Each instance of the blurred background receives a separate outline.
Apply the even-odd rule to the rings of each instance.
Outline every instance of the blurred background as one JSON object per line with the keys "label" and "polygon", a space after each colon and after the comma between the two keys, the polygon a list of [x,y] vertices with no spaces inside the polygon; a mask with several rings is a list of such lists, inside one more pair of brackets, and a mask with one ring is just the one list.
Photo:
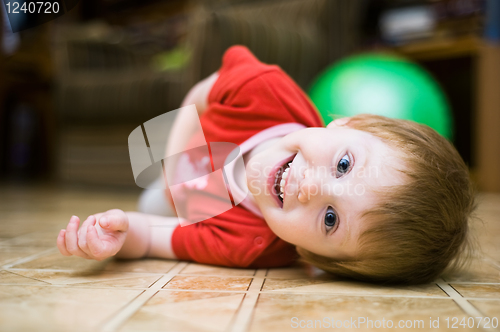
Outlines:
{"label": "blurred background", "polygon": [[325,69],[347,58],[367,52],[379,51],[404,57],[426,69],[439,85],[451,109],[453,142],[469,167],[481,190],[500,192],[500,82],[500,0],[191,0],[83,0],[62,17],[13,34],[2,6],[0,43],[0,182],[12,184],[48,183],[64,186],[118,188],[122,190],[141,190],[134,183],[128,151],[127,140],[129,133],[143,122],[178,107],[190,86],[218,69],[223,52],[233,44],[247,45],[262,62],[279,64],[305,91]]}

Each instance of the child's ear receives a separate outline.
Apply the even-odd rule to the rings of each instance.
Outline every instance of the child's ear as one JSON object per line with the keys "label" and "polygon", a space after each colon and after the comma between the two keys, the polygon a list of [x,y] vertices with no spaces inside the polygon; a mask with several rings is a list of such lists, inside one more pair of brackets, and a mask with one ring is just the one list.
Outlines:
{"label": "child's ear", "polygon": [[345,118],[340,118],[333,121],[328,124],[327,127],[328,128],[338,127],[343,126],[347,124],[351,118],[349,117],[343,117]]}

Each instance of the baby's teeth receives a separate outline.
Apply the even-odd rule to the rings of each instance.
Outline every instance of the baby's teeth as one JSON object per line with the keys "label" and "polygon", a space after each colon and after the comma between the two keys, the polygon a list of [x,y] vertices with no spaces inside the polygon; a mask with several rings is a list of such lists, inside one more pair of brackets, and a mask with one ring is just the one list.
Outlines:
{"label": "baby's teeth", "polygon": [[283,178],[280,182],[280,186],[283,187],[284,187],[284,186],[286,182]]}
{"label": "baby's teeth", "polygon": [[286,179],[288,175],[288,168],[287,171],[284,172],[282,176],[282,179]]}
{"label": "baby's teeth", "polygon": [[283,197],[283,193],[279,195],[282,199]]}

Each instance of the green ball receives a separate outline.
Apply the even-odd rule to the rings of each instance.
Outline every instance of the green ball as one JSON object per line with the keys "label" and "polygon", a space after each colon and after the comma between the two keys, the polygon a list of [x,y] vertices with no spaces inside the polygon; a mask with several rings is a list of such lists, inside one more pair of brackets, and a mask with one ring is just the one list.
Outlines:
{"label": "green ball", "polygon": [[416,64],[404,59],[394,56],[382,54],[369,54],[349,58],[327,68],[314,82],[309,92],[309,96],[318,109],[326,125],[336,118],[366,113],[381,115],[394,118],[405,119],[428,125],[446,138],[451,140],[453,122],[451,113],[445,97],[439,86],[427,72]]}

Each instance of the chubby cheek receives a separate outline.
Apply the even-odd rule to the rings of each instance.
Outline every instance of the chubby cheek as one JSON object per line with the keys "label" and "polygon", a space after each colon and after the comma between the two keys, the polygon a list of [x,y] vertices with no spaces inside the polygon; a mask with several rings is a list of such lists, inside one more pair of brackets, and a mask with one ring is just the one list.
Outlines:
{"label": "chubby cheek", "polygon": [[290,231],[290,228],[283,224],[284,223],[279,221],[273,220],[265,220],[268,222],[268,226],[270,227],[274,234],[275,234],[281,239],[285,241],[290,243],[295,244],[296,240],[293,232]]}
{"label": "chubby cheek", "polygon": [[262,211],[265,220],[270,229],[279,237],[285,240],[287,240],[283,237],[287,236],[287,230],[286,232],[287,226],[286,220],[281,213],[278,213],[271,208],[264,207]]}
{"label": "chubby cheek", "polygon": [[275,217],[273,218],[266,218],[267,223],[271,229],[278,237],[287,242],[291,243],[295,245],[299,245],[304,237],[308,237],[309,232],[308,231],[304,225],[297,224],[295,220],[289,218],[283,217],[279,218]]}

